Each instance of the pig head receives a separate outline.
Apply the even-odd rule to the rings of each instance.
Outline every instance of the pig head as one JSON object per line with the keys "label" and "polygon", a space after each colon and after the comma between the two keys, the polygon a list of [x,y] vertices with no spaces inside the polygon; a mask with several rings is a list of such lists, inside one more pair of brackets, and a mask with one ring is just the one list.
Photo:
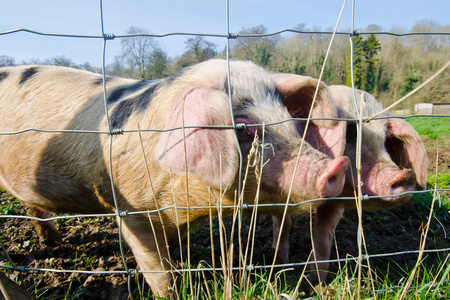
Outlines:
{"label": "pig head", "polygon": [[[367,200],[362,201],[362,208],[367,211],[373,211],[381,209],[388,209],[403,204],[409,200],[412,195],[404,192],[422,189],[426,186],[426,178],[427,158],[425,149],[419,136],[412,126],[402,119],[389,118],[372,120],[362,126],[361,141],[361,191],[363,195],[374,196]],[[313,231],[313,240],[315,260],[328,260],[330,256],[334,231],[343,214],[345,208],[356,208],[356,202],[347,200],[331,200],[317,208]],[[356,187],[358,183],[356,178],[357,146],[357,130],[355,121],[343,122],[345,133],[340,137],[346,141],[342,154],[339,147],[329,147],[313,135],[307,134],[307,139],[311,145],[333,157],[344,155],[351,159],[351,167],[347,170],[345,186],[341,196],[351,197],[357,195]],[[354,119],[358,116],[352,89],[346,86],[330,86],[340,118]],[[288,232],[291,225],[291,218],[287,217],[280,231],[281,221],[280,217],[274,217],[274,245],[276,246],[281,231],[278,260],[287,263],[289,250]],[[383,110],[382,105],[370,94],[360,90],[356,90],[356,104],[363,119],[375,115]],[[313,278],[323,281],[327,278],[328,263],[317,263],[312,269],[321,271],[313,273]],[[316,128],[312,125],[313,132],[318,130],[331,131],[326,128]],[[380,117],[392,116],[387,112]]]}
{"label": "pig head", "polygon": [[[372,120],[362,126],[361,153],[361,180],[363,184],[361,188],[363,194],[371,196],[381,196],[367,201],[362,201],[363,209],[370,211],[394,207],[404,203],[410,199],[411,194],[399,195],[405,192],[417,189],[423,189],[426,185],[427,156],[421,140],[414,128],[402,119],[392,118]],[[344,195],[354,195],[354,186],[356,186],[356,144],[357,130],[355,122],[348,122],[347,126],[345,154],[351,158],[352,169],[348,170]],[[347,118],[357,118],[357,112],[351,88],[344,86],[329,86],[334,96],[336,104],[343,110]],[[356,90],[356,101],[363,119],[373,116],[383,110],[382,105],[370,94],[360,90]],[[388,111],[379,117],[385,117],[392,116]]]}
{"label": "pig head", "polygon": [[[301,148],[301,137],[294,123],[283,121],[294,116],[307,116],[311,108],[313,116],[335,118],[336,111],[327,88],[320,84],[316,102],[311,102],[318,82],[311,78],[285,74],[271,74],[250,62],[230,61],[230,82],[227,75],[227,61],[211,60],[185,69],[170,77],[157,81],[137,81],[106,76],[106,107],[109,118],[105,118],[105,104],[103,100],[103,81],[100,75],[73,69],[45,66],[21,66],[0,69],[0,104],[3,116],[0,132],[14,132],[28,128],[49,130],[45,132],[29,132],[0,136],[0,186],[19,199],[33,216],[47,216],[48,212],[83,213],[117,213],[117,219],[122,225],[123,235],[131,249],[141,270],[162,272],[143,272],[155,296],[169,296],[173,276],[169,245],[176,244],[188,223],[197,223],[208,218],[210,211],[204,207],[234,205],[239,173],[244,172],[250,153],[257,153],[258,171],[251,169],[242,190],[244,203],[253,204],[257,194],[259,203],[285,203],[289,193],[291,203],[299,203],[307,199],[338,196],[342,192],[349,160],[345,157],[332,158],[305,142]],[[35,222],[39,234],[45,239],[56,237],[54,224]],[[316,121],[319,135],[337,124],[332,121]],[[301,205],[288,213],[303,213],[311,209]],[[129,213],[148,210],[158,212],[145,214]],[[270,207],[264,212],[272,213],[279,208]],[[240,165],[239,146],[242,152],[242,171]],[[110,128],[122,134],[108,134]],[[234,210],[228,209],[223,214],[232,214]],[[233,123],[240,124],[238,129],[233,128]],[[195,206],[201,209],[184,209]],[[62,133],[53,130],[66,129]]]}

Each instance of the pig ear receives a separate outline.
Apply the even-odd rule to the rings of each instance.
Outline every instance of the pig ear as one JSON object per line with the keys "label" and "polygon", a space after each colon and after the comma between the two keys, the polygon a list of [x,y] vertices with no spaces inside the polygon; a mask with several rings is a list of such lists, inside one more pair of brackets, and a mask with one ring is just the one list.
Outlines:
{"label": "pig ear", "polygon": [[[204,181],[216,187],[232,184],[238,167],[238,159],[237,148],[233,131],[229,129],[207,129],[206,128],[187,128],[167,131],[162,133],[156,147],[155,154],[157,160],[161,166],[177,171],[187,171],[199,177]],[[221,92],[203,87],[198,87],[185,91],[175,104],[165,129],[187,126],[222,125],[231,125],[231,116],[227,96]]]}
{"label": "pig ear", "polygon": [[387,130],[385,146],[394,162],[400,167],[412,169],[415,173],[417,182],[416,184],[418,189],[424,189],[426,186],[427,156],[426,151],[418,134],[410,124],[401,119],[389,118],[387,124]]}
{"label": "pig ear", "polygon": [[[283,101],[288,110],[293,117],[302,118],[307,118],[311,107],[315,92],[319,82],[318,80],[310,77],[291,74],[278,73],[271,75],[276,85],[283,98]],[[329,120],[316,120],[310,125],[306,134],[306,139],[313,147],[326,154],[332,157],[338,157],[343,155],[345,146],[346,122]],[[337,108],[334,103],[333,98],[326,84],[320,83],[315,103],[312,109],[312,117],[315,118],[323,117],[328,118],[344,118],[344,113]]]}
{"label": "pig ear", "polygon": [[[318,118],[322,117],[327,118],[336,118],[336,109],[330,92],[325,84],[320,83],[314,107],[311,107],[315,92],[319,82],[318,80],[310,77],[292,74],[278,73],[272,75],[272,76],[277,88],[283,97],[283,101],[288,110],[293,117],[302,118],[308,117],[309,112],[312,108],[312,118]],[[317,120],[313,122],[320,127],[332,127],[336,125],[336,122],[331,120]]]}

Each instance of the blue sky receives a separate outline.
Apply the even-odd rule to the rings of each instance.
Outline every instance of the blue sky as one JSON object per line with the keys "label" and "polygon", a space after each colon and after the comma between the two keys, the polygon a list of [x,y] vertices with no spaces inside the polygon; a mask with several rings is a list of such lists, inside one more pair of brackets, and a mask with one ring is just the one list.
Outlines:
{"label": "blue sky", "polygon": [[[154,35],[175,32],[226,34],[226,0],[168,0],[160,1],[138,0],[131,1],[115,0],[103,0],[103,8],[105,32],[117,35],[125,34],[126,30],[131,26],[144,28]],[[2,1],[0,12],[0,32],[23,28],[48,33],[86,35],[101,35],[99,1],[89,0],[16,0],[14,1]],[[344,1],[338,0],[307,1],[301,0],[230,0],[230,32],[237,32],[242,29],[262,24],[271,32],[292,28],[301,23],[305,23],[307,28],[333,29]],[[408,31],[417,21],[425,19],[437,22],[441,25],[450,25],[450,0],[411,0],[407,1],[393,0],[355,0],[355,28],[363,29],[372,24],[377,24],[387,31],[395,27]],[[16,63],[33,59],[43,59],[63,55],[77,63],[89,62],[93,65],[100,66],[102,59],[102,39],[81,39],[39,36],[27,33],[0,35],[0,55],[7,55],[15,58]],[[172,57],[184,53],[186,36],[156,39],[162,49]],[[339,27],[339,31],[348,31],[352,26],[352,1],[348,1]],[[120,51],[120,39],[107,42],[106,60],[109,64]],[[208,39],[217,45],[217,49],[223,49],[226,40],[219,38]]]}

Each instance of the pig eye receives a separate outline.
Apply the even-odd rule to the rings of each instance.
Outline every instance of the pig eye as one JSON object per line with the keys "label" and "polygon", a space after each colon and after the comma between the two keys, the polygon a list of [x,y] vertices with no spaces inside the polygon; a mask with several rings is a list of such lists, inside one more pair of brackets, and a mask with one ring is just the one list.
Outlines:
{"label": "pig eye", "polygon": [[254,136],[257,131],[258,131],[258,127],[256,126],[247,126],[249,125],[256,124],[248,117],[236,117],[235,120],[236,128],[238,132],[244,133],[250,136]]}

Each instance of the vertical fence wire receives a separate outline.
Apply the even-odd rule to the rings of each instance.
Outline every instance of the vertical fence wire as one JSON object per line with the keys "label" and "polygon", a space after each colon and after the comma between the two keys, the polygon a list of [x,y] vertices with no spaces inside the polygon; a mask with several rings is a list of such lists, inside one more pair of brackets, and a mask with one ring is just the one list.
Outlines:
{"label": "vertical fence wire", "polygon": [[113,141],[114,137],[113,130],[111,127],[107,102],[106,75],[106,48],[108,39],[112,39],[110,35],[105,34],[104,22],[103,13],[103,1],[99,0],[99,9],[101,30],[103,46],[102,49],[102,56],[101,60],[103,95],[103,101],[104,105],[106,126],[109,133],[109,167],[110,185],[114,206],[117,214],[116,219],[118,218],[118,241],[120,253],[125,272],[127,273],[128,279],[127,281],[128,285],[128,290],[130,295],[132,294],[131,283],[131,274],[126,261],[124,248],[123,241],[123,233],[122,229],[124,216],[121,212],[118,205],[115,186],[114,182],[113,161]]}

